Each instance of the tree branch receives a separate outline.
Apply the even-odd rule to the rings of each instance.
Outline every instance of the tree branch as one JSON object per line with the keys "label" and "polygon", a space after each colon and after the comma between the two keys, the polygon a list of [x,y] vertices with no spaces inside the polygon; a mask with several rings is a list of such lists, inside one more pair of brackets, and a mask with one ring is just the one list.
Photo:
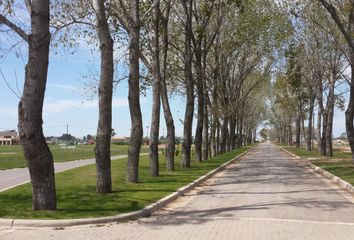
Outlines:
{"label": "tree branch", "polygon": [[24,40],[27,42],[29,42],[29,36],[26,32],[16,25],[6,18],[4,15],[0,14],[0,24],[4,24],[10,28],[15,32]]}
{"label": "tree branch", "polygon": [[[344,36],[349,45],[353,52],[354,50],[354,45],[352,37],[350,32],[345,29],[344,24],[340,18],[335,7],[326,0],[320,0],[320,1],[322,4],[327,10],[331,15],[333,19],[336,23],[340,30]],[[353,9],[350,10],[353,11]]]}

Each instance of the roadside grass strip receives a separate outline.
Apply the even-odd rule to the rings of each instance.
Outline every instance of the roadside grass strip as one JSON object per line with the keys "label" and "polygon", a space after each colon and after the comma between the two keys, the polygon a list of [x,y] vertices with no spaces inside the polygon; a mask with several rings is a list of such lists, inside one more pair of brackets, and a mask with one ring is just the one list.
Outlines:
{"label": "roadside grass strip", "polygon": [[0,193],[0,218],[29,219],[66,219],[91,218],[109,216],[136,211],[141,209],[174,192],[178,189],[192,182],[251,148],[249,147],[244,147],[234,151],[212,158],[202,163],[198,163],[192,160],[190,169],[181,169],[179,160],[176,160],[176,171],[170,172],[166,171],[164,157],[160,155],[160,177],[151,177],[149,173],[149,159],[147,155],[140,158],[139,177],[139,184],[126,183],[125,179],[126,163],[126,159],[116,161],[112,161],[112,178],[113,192],[108,194],[99,194],[95,192],[96,186],[95,178],[96,176],[96,169],[95,165],[90,165],[74,169],[56,174],[56,182],[58,210],[54,211],[32,211],[31,204],[31,185],[28,183]]}

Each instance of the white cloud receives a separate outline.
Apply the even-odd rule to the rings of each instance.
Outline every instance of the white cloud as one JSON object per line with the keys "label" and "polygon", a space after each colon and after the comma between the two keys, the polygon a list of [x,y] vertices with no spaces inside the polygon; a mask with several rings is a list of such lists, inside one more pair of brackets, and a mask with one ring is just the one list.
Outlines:
{"label": "white cloud", "polygon": [[[44,111],[43,109],[44,114],[53,113],[57,114],[63,112],[76,110],[83,109],[87,109],[98,108],[98,101],[96,100],[89,101],[69,100],[58,100],[54,101],[50,100],[46,100],[44,104]],[[115,107],[124,107],[128,106],[128,100],[124,98],[114,98],[112,102],[112,106]]]}

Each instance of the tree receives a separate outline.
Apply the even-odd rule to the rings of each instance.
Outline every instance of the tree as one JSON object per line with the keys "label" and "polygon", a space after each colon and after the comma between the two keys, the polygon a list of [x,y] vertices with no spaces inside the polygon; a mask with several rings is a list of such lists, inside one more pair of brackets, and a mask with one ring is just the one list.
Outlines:
{"label": "tree", "polygon": [[131,131],[128,154],[127,169],[127,174],[126,179],[128,182],[137,183],[138,181],[138,172],[140,152],[142,140],[143,133],[142,118],[140,104],[140,92],[139,88],[140,72],[139,62],[140,52],[139,43],[140,31],[139,8],[139,0],[130,0],[130,15],[126,18],[130,20],[128,25],[129,43],[129,97],[128,95],[129,102],[129,106],[131,118]]}
{"label": "tree", "polygon": [[110,147],[111,137],[114,132],[112,128],[112,103],[113,81],[114,64],[113,51],[113,44],[106,14],[107,6],[104,0],[93,0],[93,7],[96,17],[96,29],[100,45],[101,59],[101,73],[98,93],[99,95],[99,118],[97,132],[95,151],[97,179],[96,180],[96,191],[99,193],[108,193],[112,191],[111,168]]}
{"label": "tree", "polygon": [[184,49],[185,53],[184,60],[184,71],[185,77],[186,95],[186,107],[184,121],[183,141],[182,145],[181,162],[181,168],[190,168],[191,155],[192,135],[192,127],[194,108],[194,83],[192,69],[192,16],[193,0],[181,0],[183,7],[185,15],[185,19],[184,26],[185,30],[184,35],[185,38],[184,43]]}
{"label": "tree", "polygon": [[152,19],[153,25],[153,57],[154,61],[153,76],[153,101],[151,122],[150,135],[149,148],[150,146],[150,172],[151,176],[159,176],[159,154],[158,150],[159,138],[160,116],[160,112],[161,104],[160,100],[161,92],[161,81],[160,58],[160,29],[160,1],[158,0],[155,4],[154,11]]}
{"label": "tree", "polygon": [[353,33],[354,17],[354,1],[345,1],[345,4],[338,4],[336,5],[330,1],[324,0],[319,0],[327,11],[328,11],[335,23],[336,23],[346,42],[349,50],[348,58],[350,63],[351,68],[350,87],[350,92],[349,101],[347,109],[345,113],[346,121],[346,128],[348,140],[351,148],[352,155],[352,159],[354,162],[354,99],[354,41],[352,31]]}
{"label": "tree", "polygon": [[162,71],[161,86],[161,98],[164,111],[164,115],[167,129],[166,144],[166,169],[169,171],[173,171],[174,169],[175,145],[176,143],[175,136],[175,127],[173,117],[172,115],[168,98],[167,83],[167,62],[169,43],[169,34],[168,25],[170,16],[170,12],[172,7],[171,0],[166,0],[165,13],[161,18],[163,33],[162,49],[163,57]]}
{"label": "tree", "polygon": [[54,175],[53,158],[44,138],[42,124],[43,124],[42,115],[44,97],[47,79],[47,75],[49,59],[49,48],[51,37],[49,30],[49,22],[50,18],[49,1],[43,0],[33,0],[31,1],[25,1],[30,17],[31,24],[30,33],[26,33],[21,27],[17,25],[9,19],[4,14],[0,14],[0,25],[4,24],[13,31],[28,44],[28,60],[25,70],[25,82],[23,92],[18,107],[18,113],[19,117],[18,122],[19,133],[27,166],[29,170],[32,186],[32,206],[33,210],[56,210],[56,192]]}

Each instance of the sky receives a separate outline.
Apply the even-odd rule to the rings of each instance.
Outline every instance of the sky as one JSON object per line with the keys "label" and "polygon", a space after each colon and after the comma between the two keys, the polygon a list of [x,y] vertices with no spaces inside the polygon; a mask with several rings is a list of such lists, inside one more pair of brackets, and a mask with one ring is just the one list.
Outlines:
{"label": "sky", "polygon": [[[84,89],[86,80],[84,76],[91,72],[92,67],[99,70],[99,53],[92,54],[90,50],[85,47],[81,47],[72,55],[68,54],[50,55],[50,59],[46,92],[45,96],[43,114],[43,127],[45,136],[59,136],[65,133],[68,125],[68,130],[71,135],[81,138],[88,134],[95,135],[98,118],[98,101],[96,95],[92,100],[90,96]],[[0,78],[0,95],[2,100],[0,102],[0,130],[13,129],[17,129],[17,105],[19,100],[16,94],[19,95],[23,88],[25,59],[18,58],[13,54],[9,54],[0,60],[0,69],[3,74]],[[114,92],[113,101],[113,112],[112,125],[118,136],[130,136],[130,117],[128,103],[128,87],[127,80],[119,83]],[[181,122],[177,119],[183,119],[184,113],[184,97],[174,95],[171,99],[171,108],[174,116],[176,128],[176,135],[181,136],[183,132],[183,128]],[[141,96],[141,107],[143,119],[144,132],[144,136],[147,136],[147,126],[150,126],[152,100],[150,88],[145,96]],[[163,112],[161,110],[161,117],[160,134],[161,136],[166,134]],[[16,93],[15,95],[6,84],[4,78]],[[117,68],[123,71],[123,65]]]}
{"label": "sky", "polygon": [[[74,54],[62,53],[56,55],[51,51],[46,92],[44,103],[43,116],[43,127],[45,136],[60,136],[68,130],[71,135],[81,138],[88,134],[95,135],[98,118],[98,101],[96,95],[92,100],[84,89],[87,79],[83,77],[89,74],[93,68],[99,70],[99,53],[90,51],[89,47],[82,43]],[[26,51],[22,51],[22,57],[12,53],[0,58],[0,130],[17,129],[17,106],[19,99],[16,95],[21,95],[24,79],[24,68],[26,60]],[[113,111],[112,126],[119,137],[130,136],[130,117],[128,103],[128,87],[127,80],[120,83],[115,89],[113,99]],[[185,101],[184,97],[173,95],[170,99],[171,108],[174,119],[176,130],[176,136],[182,136],[183,132],[183,127],[180,119],[184,118]],[[148,126],[150,126],[152,100],[151,89],[148,89],[146,96],[141,95],[141,107],[143,119],[144,132],[144,136],[148,136]],[[335,138],[345,131],[345,125],[344,112],[336,110],[334,116],[333,134]],[[162,108],[161,115],[160,135],[162,136],[166,134],[164,118]],[[116,71],[127,72],[126,66],[121,64]],[[6,85],[5,78],[10,86],[10,88]],[[9,89],[11,88],[16,92],[14,93]],[[196,122],[194,119],[194,129]]]}

